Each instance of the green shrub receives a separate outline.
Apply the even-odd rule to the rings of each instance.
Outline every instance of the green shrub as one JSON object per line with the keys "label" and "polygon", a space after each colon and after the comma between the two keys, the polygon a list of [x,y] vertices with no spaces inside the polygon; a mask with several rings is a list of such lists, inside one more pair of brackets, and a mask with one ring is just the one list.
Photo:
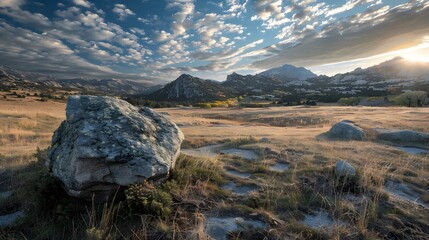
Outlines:
{"label": "green shrub", "polygon": [[197,103],[192,106],[203,108],[209,109],[212,108],[224,108],[233,107],[237,106],[237,101],[233,99],[229,99],[224,101],[220,101],[201,103]]}
{"label": "green shrub", "polygon": [[198,103],[193,105],[196,107],[205,108],[206,109],[210,109],[212,107],[210,103]]}
{"label": "green shrub", "polygon": [[151,214],[163,218],[167,218],[171,214],[173,201],[171,195],[167,192],[160,189],[149,183],[145,182],[146,183],[132,185],[125,191],[127,203],[131,211],[140,213]]}
{"label": "green shrub", "polygon": [[49,152],[49,148],[44,149],[40,149],[38,146],[36,152],[34,155],[36,158],[37,162],[42,163],[43,163],[46,161],[48,150]]}
{"label": "green shrub", "polygon": [[427,103],[427,99],[428,93],[424,91],[409,91],[411,92],[406,92],[401,94],[393,99],[396,104],[398,105],[412,107],[422,107]]}
{"label": "green shrub", "polygon": [[365,98],[361,97],[352,97],[348,98],[340,98],[338,101],[339,105],[346,106],[356,106]]}
{"label": "green shrub", "polygon": [[49,214],[53,213],[60,218],[71,216],[73,212],[68,201],[69,197],[63,189],[59,180],[48,173],[42,170],[39,174],[38,181],[33,187],[31,197],[33,198],[37,212]]}

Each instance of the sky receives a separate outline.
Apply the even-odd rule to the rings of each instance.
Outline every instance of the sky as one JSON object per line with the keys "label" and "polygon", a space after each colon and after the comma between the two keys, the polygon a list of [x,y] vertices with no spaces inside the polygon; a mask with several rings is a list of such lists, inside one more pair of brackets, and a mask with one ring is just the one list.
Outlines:
{"label": "sky", "polygon": [[285,64],[306,67],[318,74],[331,75],[352,70],[358,67],[368,67],[399,55],[414,61],[429,61],[429,0],[236,0],[44,0],[0,0],[0,65],[22,70],[44,73],[61,78],[83,77],[88,78],[119,78],[138,81],[152,85],[173,81],[183,72],[207,79],[224,80],[229,73],[253,74]]}

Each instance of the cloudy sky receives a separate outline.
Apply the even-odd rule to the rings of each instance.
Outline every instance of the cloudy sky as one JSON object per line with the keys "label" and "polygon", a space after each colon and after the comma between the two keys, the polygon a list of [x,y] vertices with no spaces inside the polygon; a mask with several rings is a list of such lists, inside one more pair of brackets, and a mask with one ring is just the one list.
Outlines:
{"label": "cloudy sky", "polygon": [[317,73],[329,75],[375,64],[398,55],[417,61],[429,61],[429,0],[423,0],[264,0],[87,0],[36,1],[31,0],[0,0],[0,64],[17,69],[51,74],[59,77],[122,78],[155,84],[173,80],[183,72],[209,79],[224,80],[228,74],[234,71],[245,74],[258,72],[285,64],[307,67]]}

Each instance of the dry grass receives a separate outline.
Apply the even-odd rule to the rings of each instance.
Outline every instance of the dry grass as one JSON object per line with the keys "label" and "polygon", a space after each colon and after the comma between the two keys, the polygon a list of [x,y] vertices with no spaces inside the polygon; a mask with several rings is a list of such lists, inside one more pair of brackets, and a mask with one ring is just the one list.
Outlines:
{"label": "dry grass", "polygon": [[[390,108],[318,106],[313,107],[286,107],[255,109],[199,109],[177,108],[160,110],[180,126],[186,137],[186,147],[197,147],[219,142],[229,142],[229,146],[256,150],[261,159],[254,162],[223,156],[217,159],[190,158],[182,156],[178,161],[177,171],[173,175],[173,182],[163,187],[170,191],[174,200],[174,210],[170,217],[162,219],[144,215],[122,216],[120,210],[108,205],[97,213],[94,207],[85,218],[86,224],[78,224],[71,230],[76,238],[82,237],[77,232],[85,228],[87,237],[146,239],[161,237],[172,239],[206,239],[204,229],[205,213],[212,212],[235,216],[251,216],[265,221],[270,224],[269,231],[262,234],[270,239],[296,238],[301,239],[366,239],[377,238],[428,239],[429,211],[394,198],[386,192],[384,186],[386,179],[393,179],[406,183],[422,195],[422,200],[429,204],[429,157],[406,154],[393,147],[372,141],[355,142],[329,141],[319,141],[314,137],[327,131],[336,122],[346,119],[354,121],[363,128],[410,129],[429,133],[429,108]],[[5,168],[26,167],[33,159],[33,155],[37,147],[47,147],[53,132],[64,118],[65,103],[39,102],[26,99],[21,101],[0,101],[0,152],[2,161],[0,167]],[[300,223],[305,214],[319,209],[325,209],[334,217],[349,224],[328,232],[312,230]],[[241,184],[254,184],[260,187],[259,191],[247,197],[233,196],[220,189],[226,178]],[[349,183],[335,177],[333,169],[338,159],[347,160],[358,169],[358,177]],[[24,175],[12,175],[8,181],[16,187],[37,179],[29,172]],[[251,179],[238,179],[225,174],[224,168],[253,173]],[[290,169],[283,173],[271,172],[269,166],[277,162],[290,163]],[[254,140],[264,137],[270,138],[271,143],[260,143]],[[25,183],[16,181],[17,177],[24,179]],[[347,198],[348,194],[359,199]],[[47,233],[41,236],[55,236]],[[247,141],[251,136],[255,139]]]}
{"label": "dry grass", "polygon": [[16,100],[8,99],[7,101],[2,99],[0,102],[0,153],[1,159],[0,164],[0,168],[6,168],[23,166],[34,159],[33,155],[38,147],[45,148],[49,146],[53,132],[59,125],[61,121],[65,118],[65,104],[51,101],[49,102],[42,102],[31,99],[22,99]]}
{"label": "dry grass", "polygon": [[334,123],[346,119],[357,122],[360,126],[370,128],[405,129],[411,129],[425,132],[429,132],[429,108],[377,107],[350,107],[324,106],[306,107],[298,106],[296,107],[284,107],[253,109],[193,109],[181,108],[163,109],[159,111],[169,113],[169,117],[179,125],[189,141],[209,140],[216,141],[227,139],[252,136],[257,138],[266,137],[280,141],[286,141],[292,139],[296,139],[301,141],[314,139],[314,136],[327,131]]}
{"label": "dry grass", "polygon": [[[266,147],[277,152],[277,159],[291,164],[291,170],[284,174],[266,172],[267,164],[274,162],[270,156],[257,163],[249,163],[235,159],[222,159],[227,168],[252,172],[256,179],[244,181],[236,178],[236,182],[256,183],[262,187],[261,191],[244,204],[248,204],[257,212],[268,211],[267,220],[272,218],[282,220],[286,224],[279,226],[278,236],[285,237],[284,232],[295,232],[297,238],[314,238],[326,236],[315,233],[291,219],[302,219],[302,209],[308,210],[322,208],[327,210],[334,216],[349,222],[351,226],[339,229],[328,234],[329,238],[336,239],[372,238],[391,235],[408,239],[428,238],[428,229],[422,231],[420,227],[429,225],[429,211],[402,203],[385,192],[384,185],[386,179],[395,179],[406,182],[421,192],[423,200],[428,198],[429,166],[429,157],[409,155],[393,147],[372,141],[356,142],[326,141],[316,141],[316,136],[327,131],[336,122],[347,119],[354,121],[363,128],[408,129],[429,132],[429,108],[412,109],[396,107],[386,108],[322,106],[318,107],[290,107],[251,109],[164,109],[163,112],[168,112],[171,119],[180,125],[187,139],[188,145],[198,146],[198,143],[223,142],[232,139],[251,137],[259,138],[267,137],[273,142],[246,145],[245,147],[259,149]],[[359,196],[365,196],[361,202],[345,198],[349,186],[343,185],[331,174],[335,163],[338,159],[344,159],[356,166],[359,173]],[[394,219],[403,219],[395,227],[383,228],[390,225]],[[415,229],[408,233],[410,228]],[[406,221],[412,222],[407,225]]]}

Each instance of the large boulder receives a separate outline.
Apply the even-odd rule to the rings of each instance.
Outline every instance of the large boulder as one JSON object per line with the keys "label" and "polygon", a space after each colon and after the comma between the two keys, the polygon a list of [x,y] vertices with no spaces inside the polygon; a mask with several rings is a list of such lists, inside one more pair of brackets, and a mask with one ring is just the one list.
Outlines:
{"label": "large boulder", "polygon": [[119,187],[135,183],[140,183],[146,180],[161,180],[166,178],[173,167],[180,152],[180,146],[185,137],[176,125],[165,117],[149,108],[137,108],[126,102],[112,97],[80,96],[72,96],[68,98],[66,110],[66,119],[55,132],[52,141],[52,146],[48,154],[46,165],[53,175],[59,179],[69,195],[89,200],[93,197],[97,201],[104,201],[117,191]]}
{"label": "large boulder", "polygon": [[379,133],[378,138],[380,140],[396,143],[409,146],[424,147],[428,147],[429,141],[429,134],[410,130],[380,130],[379,128],[378,133]]}
{"label": "large boulder", "polygon": [[365,138],[365,133],[363,129],[357,126],[352,122],[347,120],[346,120],[339,122],[332,126],[332,127],[327,134],[327,137],[331,139],[342,140],[354,140],[361,141]]}

